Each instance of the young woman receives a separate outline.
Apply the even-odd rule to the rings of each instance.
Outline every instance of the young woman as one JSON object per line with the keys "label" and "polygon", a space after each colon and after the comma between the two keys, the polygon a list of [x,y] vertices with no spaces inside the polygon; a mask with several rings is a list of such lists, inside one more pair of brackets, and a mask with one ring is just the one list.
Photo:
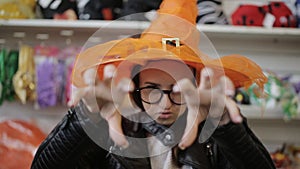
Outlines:
{"label": "young woman", "polygon": [[[224,81],[220,80],[217,85],[212,87],[207,78],[213,79],[213,75],[207,77],[208,73],[212,74],[212,70],[206,69],[202,72],[202,79],[207,81],[196,88],[192,71],[182,62],[171,60],[150,61],[144,66],[133,71],[133,83],[135,87],[131,92],[133,99],[140,109],[140,114],[146,113],[150,120],[133,121],[138,118],[122,117],[115,109],[103,111],[104,107],[103,101],[106,100],[106,106],[111,98],[98,99],[98,105],[102,108],[101,115],[94,120],[89,116],[93,115],[81,101],[77,107],[71,109],[62,122],[57,126],[40,147],[32,164],[32,169],[43,168],[149,168],[205,168],[210,169],[214,168],[227,169],[235,168],[256,169],[269,169],[275,168],[265,148],[248,127],[246,121],[242,119],[234,102],[226,96],[225,91],[218,87],[228,84],[229,80]],[[203,100],[196,113],[189,110],[194,108],[192,92],[195,92],[203,97],[213,97],[204,92],[211,90],[218,90],[216,99],[226,99],[225,107],[219,107],[220,113],[212,117],[221,117],[218,126],[209,138],[202,143],[191,135],[198,137],[203,126],[209,119],[205,120],[210,106]],[[115,71],[115,67],[107,64],[105,74],[106,79],[102,87],[98,86],[102,90],[109,91],[112,85],[107,83],[112,81],[111,71]],[[107,138],[113,135],[123,148],[121,148]],[[116,129],[128,137],[125,138],[115,134]],[[117,94],[127,91],[117,87]],[[122,126],[118,129],[118,119],[121,119]],[[119,83],[128,86],[128,82],[124,80]],[[122,140],[128,143],[122,145]],[[106,112],[113,112],[108,116]],[[102,116],[107,120],[101,120]],[[190,131],[185,131],[188,127]],[[145,140],[141,138],[150,138]]]}
{"label": "young woman", "polygon": [[[267,151],[259,140],[248,127],[246,119],[242,115],[232,97],[235,87],[245,86],[255,82],[261,86],[265,83],[266,79],[261,70],[256,64],[241,56],[231,56],[215,60],[208,58],[198,50],[197,28],[185,19],[194,20],[197,12],[194,0],[184,1],[172,1],[164,1],[160,10],[163,13],[174,7],[181,7],[185,10],[175,10],[176,12],[189,11],[186,16],[181,14],[175,16],[161,15],[140,38],[127,38],[94,46],[82,52],[77,59],[77,64],[74,70],[74,83],[78,88],[74,93],[72,102],[73,106],[64,118],[49,135],[39,148],[32,163],[31,169],[88,168],[94,169],[107,168],[121,169],[140,168],[164,169],[183,168],[216,169],[276,169]],[[174,39],[165,40],[164,38],[176,37]]]}

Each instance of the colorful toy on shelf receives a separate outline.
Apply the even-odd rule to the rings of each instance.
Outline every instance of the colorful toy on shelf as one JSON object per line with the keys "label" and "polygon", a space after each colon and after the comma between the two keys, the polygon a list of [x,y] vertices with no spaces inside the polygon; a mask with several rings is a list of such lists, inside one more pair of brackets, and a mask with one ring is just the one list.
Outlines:
{"label": "colorful toy on shelf", "polygon": [[296,91],[292,84],[289,82],[289,78],[286,78],[288,79],[282,81],[284,86],[284,92],[280,101],[282,108],[286,118],[289,119],[290,119],[297,116],[299,114],[298,110],[299,106],[299,99],[297,95]]}
{"label": "colorful toy on shelf", "polygon": [[293,163],[293,169],[300,169],[300,145],[292,144],[293,145],[289,145],[287,148]]}
{"label": "colorful toy on shelf", "polygon": [[222,6],[222,0],[198,0],[197,2],[198,10],[197,23],[202,24],[218,24],[227,25],[228,23],[226,16],[224,14]]}
{"label": "colorful toy on shelf", "polygon": [[283,94],[284,91],[282,82],[280,80],[274,73],[265,73],[268,78],[268,82],[264,85],[264,91],[261,91],[256,84],[252,85],[248,90],[248,91],[250,98],[251,103],[256,105],[263,106],[266,108],[275,108],[278,103],[278,102]]}
{"label": "colorful toy on shelf", "polygon": [[282,109],[284,117],[284,119],[289,120],[297,116],[299,112],[298,113],[299,100],[295,91],[291,84],[288,80],[280,79],[275,73],[269,72],[268,73],[264,73],[266,74],[268,78],[268,82],[264,85],[264,91],[260,91],[256,85],[255,84],[250,87],[247,92],[249,93],[250,98],[250,102],[255,105],[262,106],[264,110],[265,109],[271,109],[275,108],[279,105]]}
{"label": "colorful toy on shelf", "polygon": [[235,101],[240,104],[249,105],[250,103],[250,99],[248,93],[242,88],[240,88],[236,90],[234,98]]}
{"label": "colorful toy on shelf", "polygon": [[286,144],[283,144],[282,148],[279,149],[274,152],[271,153],[271,157],[274,162],[275,165],[277,169],[291,169],[292,163],[292,161],[289,155],[286,151]]}
{"label": "colorful toy on shelf", "polygon": [[0,19],[30,19],[35,17],[34,9],[36,4],[35,0],[0,0]]}
{"label": "colorful toy on shelf", "polygon": [[58,19],[73,20],[77,20],[78,16],[77,8],[77,4],[75,0],[62,0],[58,1],[54,0],[38,0],[37,3],[40,10],[43,18],[46,19]]}
{"label": "colorful toy on shelf", "polygon": [[250,0],[247,2],[241,3],[241,5],[234,11],[233,12],[231,16],[231,23],[234,25],[254,26],[275,27],[297,27],[297,21],[296,17],[291,10],[286,2],[274,1],[270,1],[268,4],[258,5],[253,2],[253,5]]}

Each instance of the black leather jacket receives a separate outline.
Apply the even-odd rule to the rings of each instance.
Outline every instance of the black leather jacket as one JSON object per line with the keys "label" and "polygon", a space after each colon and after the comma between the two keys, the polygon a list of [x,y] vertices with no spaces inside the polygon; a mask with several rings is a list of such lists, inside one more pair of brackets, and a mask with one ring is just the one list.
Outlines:
{"label": "black leather jacket", "polygon": [[[86,108],[82,105],[72,109],[69,109],[68,113],[63,119],[48,136],[40,146],[36,153],[30,169],[122,169],[137,169],[135,168],[151,169],[150,158],[130,158],[117,155],[111,152],[121,150],[113,146],[112,142],[108,139],[108,127],[105,120],[90,120],[95,118],[88,114]],[[276,169],[268,153],[262,144],[249,128],[245,119],[242,124],[236,124],[230,123],[226,125],[222,126],[217,129],[209,140],[201,144],[195,141],[193,145],[183,151],[181,150],[177,151],[177,164],[182,165],[191,166],[191,168],[208,169]],[[136,130],[128,130],[131,126],[127,121],[122,121],[123,128],[126,135],[137,137],[145,137],[145,133],[149,132],[155,135],[155,132],[161,133],[167,130],[165,133],[174,134],[162,126],[151,123],[141,127]],[[106,141],[110,146],[110,151],[107,151],[96,144],[97,141],[91,139],[86,133],[83,128],[92,128],[96,130],[101,128],[101,131],[107,131],[106,133],[99,133],[97,140],[102,142]],[[136,148],[133,143],[129,148]],[[163,141],[163,137],[158,139]]]}

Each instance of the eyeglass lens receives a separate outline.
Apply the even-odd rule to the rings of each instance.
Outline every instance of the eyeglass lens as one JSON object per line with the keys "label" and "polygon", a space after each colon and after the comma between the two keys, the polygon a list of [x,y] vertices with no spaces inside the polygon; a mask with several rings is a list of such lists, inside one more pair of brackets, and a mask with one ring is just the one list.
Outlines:
{"label": "eyeglass lens", "polygon": [[183,97],[180,92],[172,92],[172,90],[162,90],[158,88],[150,87],[147,87],[139,89],[141,96],[142,101],[143,101],[149,104],[156,104],[160,102],[163,96],[163,94],[168,94],[168,96],[171,102],[178,105],[184,104],[182,96]]}

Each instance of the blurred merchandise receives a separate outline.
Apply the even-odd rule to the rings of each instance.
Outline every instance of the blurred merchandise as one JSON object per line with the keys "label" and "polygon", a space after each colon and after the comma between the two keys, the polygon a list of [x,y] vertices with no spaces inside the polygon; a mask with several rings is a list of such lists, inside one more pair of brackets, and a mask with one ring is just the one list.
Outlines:
{"label": "blurred merchandise", "polygon": [[0,19],[31,19],[35,17],[35,7],[36,3],[35,0],[0,0]]}
{"label": "blurred merchandise", "polygon": [[1,86],[0,93],[0,105],[2,104],[4,100],[11,101],[13,101],[15,97],[15,92],[13,86],[13,77],[16,72],[18,68],[18,58],[19,52],[14,50],[9,51],[7,55],[7,50],[4,48],[2,48],[0,52],[0,82]]}
{"label": "blurred merchandise", "polygon": [[60,49],[55,46],[39,46],[41,45],[35,47],[35,57],[37,89],[37,93],[36,104],[37,108],[43,108],[50,107],[58,105],[66,105],[66,104],[70,97],[71,74],[74,58],[79,52],[80,48],[69,46],[64,49]]}
{"label": "blurred merchandise", "polygon": [[234,98],[233,99],[239,104],[248,105],[252,104],[250,102],[250,99],[248,93],[242,88],[240,88],[236,90]]}
{"label": "blurred merchandise", "polygon": [[280,100],[280,99],[284,92],[283,85],[279,78],[273,73],[265,73],[268,79],[268,81],[264,86],[264,91],[259,90],[259,88],[255,84],[251,86],[248,90],[249,95],[250,97],[251,103],[256,105],[263,106],[267,108],[272,108],[276,106]]}
{"label": "blurred merchandise", "polygon": [[18,62],[19,62],[18,66],[18,70],[14,76],[13,77],[13,84],[16,94],[23,104],[24,104],[28,101],[32,101],[36,98],[36,94],[35,92],[36,88],[35,79],[35,68],[33,54],[34,56],[34,51],[31,47],[26,45],[22,45],[20,48],[19,57]]}
{"label": "blurred merchandise", "polygon": [[121,10],[123,4],[122,0],[77,0],[78,15],[80,20],[112,20],[118,18],[120,14],[120,10]]}
{"label": "blurred merchandise", "polygon": [[300,146],[298,145],[290,145],[288,148],[289,151],[291,155],[293,163],[294,169],[300,169]]}
{"label": "blurred merchandise", "polygon": [[292,161],[290,157],[290,156],[286,150],[286,144],[283,144],[282,148],[279,149],[274,152],[271,153],[271,157],[274,162],[275,165],[277,169],[293,169],[291,168],[292,164]]}
{"label": "blurred merchandise", "polygon": [[77,20],[78,17],[77,6],[76,0],[38,0],[37,3],[40,10],[44,19],[56,19],[73,20]]}
{"label": "blurred merchandise", "polygon": [[61,105],[65,106],[70,99],[71,91],[72,71],[73,69],[74,59],[81,49],[80,47],[71,46],[70,44],[64,48],[61,49],[55,46],[47,46],[43,43],[33,48],[27,45],[21,45],[19,50],[9,50],[3,47],[0,51],[0,106],[6,101],[12,101],[16,100],[21,101],[22,104],[33,103],[35,108],[43,108]]}
{"label": "blurred merchandise", "polygon": [[141,0],[129,0],[126,2],[124,2],[123,8],[121,12],[121,17],[124,17],[121,19],[130,20],[143,21],[147,21],[149,20],[145,15],[141,14],[140,15],[136,13],[143,13],[148,12],[152,10],[157,10],[159,7],[162,1],[163,0],[153,0],[149,1]]}
{"label": "blurred merchandise", "polygon": [[297,27],[297,21],[295,16],[292,12],[290,8],[284,3],[286,2],[271,2],[266,6],[264,6],[265,10],[266,11],[274,16],[275,16],[276,19],[273,25],[273,27]]}
{"label": "blurred merchandise", "polygon": [[278,104],[282,109],[283,113],[286,120],[289,120],[297,116],[299,113],[298,109],[299,105],[299,99],[297,95],[296,91],[291,82],[289,81],[285,78],[280,78],[274,73],[270,72],[268,73],[264,73],[266,74],[268,78],[268,82],[264,85],[264,91],[260,91],[257,85],[252,85],[247,91],[250,97],[250,102],[255,105],[261,106],[264,109],[270,109],[275,108]]}
{"label": "blurred merchandise", "polygon": [[296,12],[297,20],[298,28],[300,28],[300,0],[296,0],[296,4],[295,2],[296,8]]}
{"label": "blurred merchandise", "polygon": [[296,90],[292,84],[289,79],[290,79],[291,76],[286,76],[288,77],[282,78],[283,88],[284,86],[284,92],[281,98],[281,105],[284,113],[287,118],[290,119],[294,117],[299,114],[298,107],[299,109],[300,103],[299,98],[297,94]]}
{"label": "blurred merchandise", "polygon": [[283,145],[273,152],[270,153],[271,157],[274,162],[277,169],[300,169],[300,146],[296,144],[288,143],[290,144],[284,143]]}
{"label": "blurred merchandise", "polygon": [[35,153],[38,147],[41,143],[46,137],[46,136],[38,127],[31,123],[25,121],[19,120],[7,120],[0,122],[0,169],[29,169]]}
{"label": "blurred merchandise", "polygon": [[59,68],[61,69],[58,73],[57,78],[57,82],[61,82],[57,84],[57,92],[58,102],[64,105],[66,105],[69,101],[71,97],[72,72],[74,64],[75,59],[74,58],[80,53],[81,47],[69,46],[60,51],[58,57],[58,61],[61,67]]}
{"label": "blurred merchandise", "polygon": [[228,23],[227,19],[223,12],[222,3],[222,1],[220,0],[198,0],[197,2],[198,6],[198,10],[197,23],[204,24],[223,24],[221,25],[228,24]]}
{"label": "blurred merchandise", "polygon": [[57,66],[57,57],[59,50],[57,47],[40,46],[36,46],[35,49],[35,54],[36,76],[36,89],[37,97],[36,99],[38,107],[40,108],[52,106],[55,106],[57,102],[56,87],[56,80],[58,67]]}
{"label": "blurred merchandise", "polygon": [[270,28],[271,27],[297,27],[297,22],[296,17],[292,10],[291,10],[286,2],[282,1],[271,1],[266,4],[262,5],[253,4],[246,2],[242,3],[232,12],[231,17],[231,24],[234,25],[255,26],[262,26]]}
{"label": "blurred merchandise", "polygon": [[255,5],[248,4],[244,4],[239,7],[238,7],[231,16],[232,24],[235,25],[254,26],[263,26],[263,21],[265,17],[265,13],[262,8]]}

